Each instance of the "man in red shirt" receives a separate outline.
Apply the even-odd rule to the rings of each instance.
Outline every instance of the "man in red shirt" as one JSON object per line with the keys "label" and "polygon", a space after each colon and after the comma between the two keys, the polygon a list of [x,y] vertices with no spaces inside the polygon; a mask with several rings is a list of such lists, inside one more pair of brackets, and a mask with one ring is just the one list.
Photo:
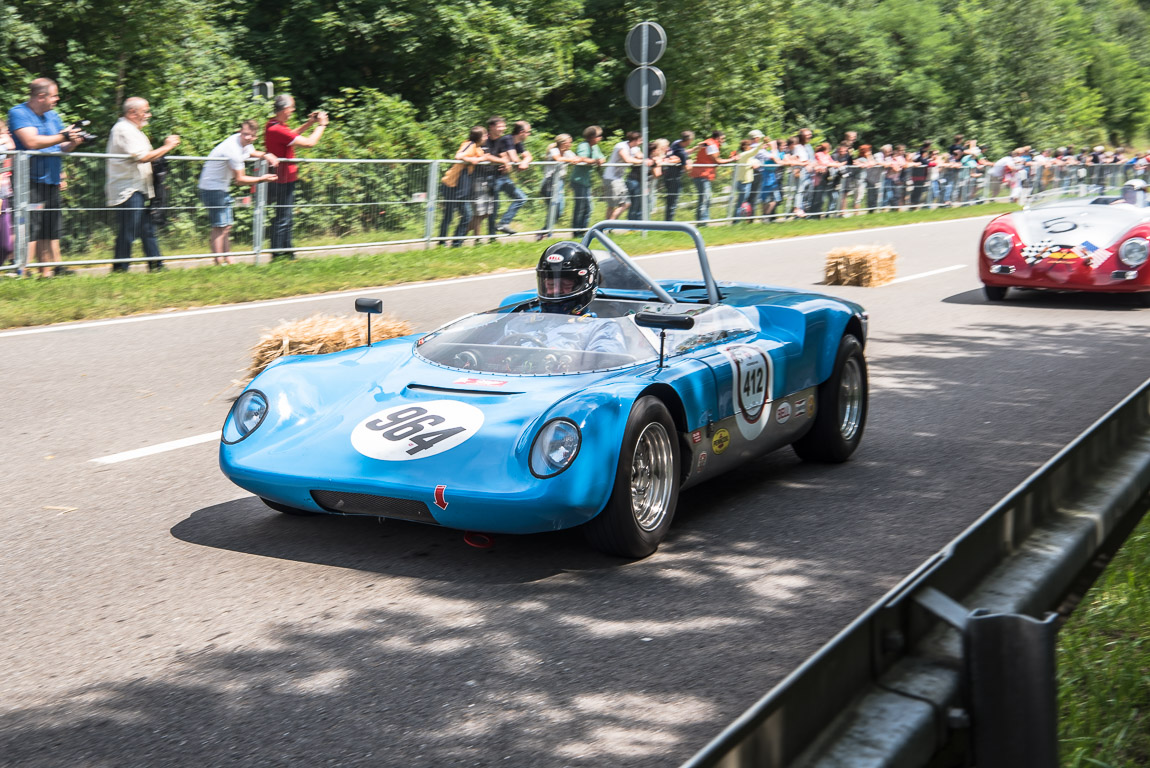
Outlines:
{"label": "man in red shirt", "polygon": [[716,177],[716,170],[717,165],[727,164],[735,161],[734,155],[725,159],[720,156],[721,148],[725,133],[716,130],[712,133],[711,137],[699,145],[697,155],[688,174],[693,178],[697,191],[696,219],[702,227],[710,218],[710,209],[713,183]]}
{"label": "man in red shirt", "polygon": [[[271,223],[271,240],[272,260],[295,258],[289,250],[292,246],[292,223],[295,187],[298,176],[298,164],[285,161],[295,157],[295,147],[315,147],[329,122],[327,112],[313,112],[297,131],[288,127],[288,120],[295,110],[294,98],[287,94],[276,95],[273,106],[276,115],[266,124],[264,138],[266,151],[281,159],[277,169],[277,181],[271,185],[273,195],[274,217]],[[311,134],[303,136],[311,128]]]}

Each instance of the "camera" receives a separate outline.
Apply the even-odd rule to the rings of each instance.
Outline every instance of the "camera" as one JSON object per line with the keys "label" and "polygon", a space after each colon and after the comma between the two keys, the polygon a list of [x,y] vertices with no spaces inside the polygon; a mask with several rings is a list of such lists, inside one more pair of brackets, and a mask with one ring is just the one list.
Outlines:
{"label": "camera", "polygon": [[74,131],[78,133],[84,140],[89,141],[96,140],[96,136],[83,129],[90,125],[90,120],[80,120],[75,122],[71,125],[65,128],[65,132]]}

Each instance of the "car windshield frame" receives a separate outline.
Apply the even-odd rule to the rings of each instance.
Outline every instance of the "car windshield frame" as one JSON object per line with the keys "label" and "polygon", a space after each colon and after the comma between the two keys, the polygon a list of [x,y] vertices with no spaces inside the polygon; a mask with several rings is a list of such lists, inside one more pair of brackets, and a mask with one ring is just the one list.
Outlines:
{"label": "car windshield frame", "polygon": [[759,332],[758,324],[744,311],[722,304],[663,303],[615,298],[596,298],[589,307],[588,315],[572,316],[539,312],[531,301],[510,310],[506,308],[466,315],[416,340],[414,350],[417,357],[436,366],[475,373],[524,376],[572,375],[624,369],[659,361],[660,332],[636,325],[633,317],[641,311],[691,315],[695,322],[690,330],[667,330],[666,357],[670,358]]}

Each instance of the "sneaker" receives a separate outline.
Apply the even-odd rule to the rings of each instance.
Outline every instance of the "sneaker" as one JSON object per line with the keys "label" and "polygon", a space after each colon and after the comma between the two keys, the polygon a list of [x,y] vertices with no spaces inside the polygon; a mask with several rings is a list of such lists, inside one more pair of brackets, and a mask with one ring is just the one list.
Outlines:
{"label": "sneaker", "polygon": [[508,225],[501,225],[496,228],[498,232],[506,235],[510,235],[515,234],[515,230],[514,230]]}
{"label": "sneaker", "polygon": [[75,271],[71,269],[66,267],[59,266],[54,268],[54,276],[61,276],[74,275]]}

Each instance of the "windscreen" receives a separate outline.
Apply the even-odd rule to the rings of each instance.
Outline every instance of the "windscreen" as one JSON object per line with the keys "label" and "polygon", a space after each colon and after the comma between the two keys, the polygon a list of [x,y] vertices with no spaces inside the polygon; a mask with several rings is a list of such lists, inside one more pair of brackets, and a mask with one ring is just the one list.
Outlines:
{"label": "windscreen", "polygon": [[755,327],[743,313],[726,306],[670,305],[627,301],[597,300],[591,304],[591,315],[576,316],[539,312],[493,312],[467,316],[420,339],[415,352],[428,361],[453,368],[486,373],[533,375],[571,374],[620,368],[651,362],[658,358],[659,332],[635,325],[633,315],[641,311],[666,311],[685,312],[695,317],[695,328],[684,331],[668,331],[666,351],[669,357],[754,332]]}

